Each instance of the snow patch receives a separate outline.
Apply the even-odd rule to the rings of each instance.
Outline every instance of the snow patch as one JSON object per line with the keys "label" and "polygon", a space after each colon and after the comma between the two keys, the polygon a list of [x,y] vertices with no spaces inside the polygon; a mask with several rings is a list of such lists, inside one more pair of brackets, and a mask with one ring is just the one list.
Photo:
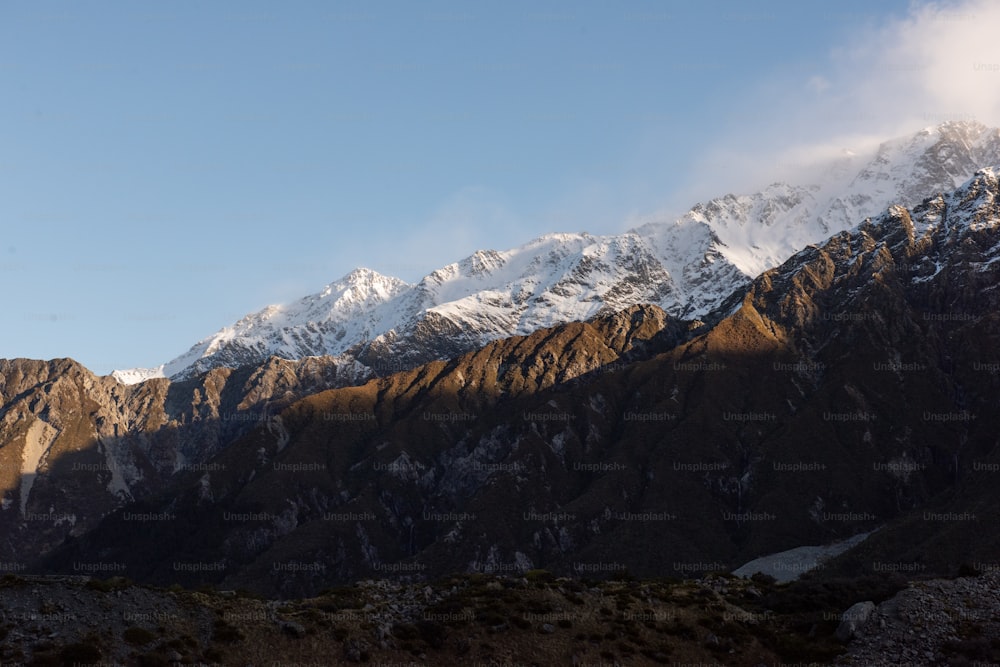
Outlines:
{"label": "snow patch", "polygon": [[121,384],[128,385],[138,384],[150,379],[166,377],[164,370],[165,365],[161,365],[154,368],[138,368],[123,370],[115,370],[110,375]]}
{"label": "snow patch", "polygon": [[821,546],[804,546],[757,558],[741,566],[732,572],[736,576],[748,578],[757,573],[773,576],[779,583],[791,582],[799,578],[802,574],[818,567],[828,560],[849,550],[862,542],[875,531],[869,531],[841,541]]}

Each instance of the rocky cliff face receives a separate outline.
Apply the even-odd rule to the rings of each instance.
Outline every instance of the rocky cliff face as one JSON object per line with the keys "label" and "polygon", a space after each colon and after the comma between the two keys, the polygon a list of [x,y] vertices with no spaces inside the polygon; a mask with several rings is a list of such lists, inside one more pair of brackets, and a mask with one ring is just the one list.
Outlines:
{"label": "rocky cliff face", "polygon": [[[854,535],[888,524],[887,534],[951,497],[953,512],[978,504],[987,492],[975,468],[1000,469],[996,451],[998,381],[1000,230],[997,174],[987,169],[955,192],[926,200],[911,210],[899,206],[793,256],[695,325],[676,320],[651,306],[499,341],[446,362],[435,362],[361,386],[324,391],[293,403],[268,423],[258,425],[211,459],[214,470],[182,479],[141,505],[142,530],[120,510],[48,563],[59,570],[96,557],[148,581],[210,581],[290,596],[373,575],[433,576],[454,571],[516,572],[538,567],[579,576],[690,574],[733,567],[763,554]],[[964,526],[961,554],[941,548],[926,556],[926,567],[943,573],[958,568],[959,559],[987,557],[996,541],[977,523],[997,510],[981,509]],[[922,519],[922,539],[944,541],[957,524]],[[867,569],[896,553],[884,544]]]}
{"label": "rocky cliff face", "polygon": [[269,423],[274,413],[302,396],[341,383],[336,364],[317,358],[296,362],[273,359],[253,369],[216,369],[195,380],[180,383],[158,378],[128,387],[109,377],[97,377],[70,358],[50,361],[0,360],[0,535],[0,561],[22,564],[27,555],[41,553],[69,537],[82,535],[111,510],[163,488],[175,474],[198,470],[237,436],[262,423]]}

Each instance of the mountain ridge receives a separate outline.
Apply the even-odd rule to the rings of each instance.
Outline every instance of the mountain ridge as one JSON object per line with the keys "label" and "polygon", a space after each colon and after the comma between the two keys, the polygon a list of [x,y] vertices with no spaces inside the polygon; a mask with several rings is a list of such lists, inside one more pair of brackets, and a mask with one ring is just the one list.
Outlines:
{"label": "mountain ridge", "polygon": [[[766,554],[853,536],[886,525],[831,565],[872,576],[882,563],[907,562],[929,574],[954,574],[965,559],[988,561],[999,539],[984,527],[999,521],[995,487],[979,469],[999,470],[995,372],[1000,344],[1000,186],[997,169],[983,169],[954,193],[927,198],[911,209],[895,206],[798,253],[730,297],[705,323],[681,323],[654,305],[497,342],[448,361],[436,361],[364,385],[316,392],[281,409],[280,422],[256,425],[213,458],[214,471],[183,479],[130,510],[173,517],[138,530],[117,509],[96,528],[54,553],[47,566],[58,572],[97,554],[121,564],[134,579],[164,583],[178,579],[175,562],[224,562],[221,570],[183,575],[186,585],[205,583],[293,596],[388,572],[419,578],[458,572],[523,572],[540,567],[561,574],[663,576],[664,564],[686,573],[732,568]],[[309,572],[276,571],[274,563],[319,563]],[[965,513],[974,520],[942,523],[932,517]],[[918,557],[912,539],[936,546]],[[639,341],[635,357],[619,354]],[[224,517],[257,516],[250,522]]]}
{"label": "mountain ridge", "polygon": [[[830,168],[827,181],[818,185],[773,184],[753,195],[728,195],[699,204],[674,222],[649,222],[618,235],[594,236],[584,233],[549,233],[508,251],[483,250],[432,272],[413,285],[360,268],[317,293],[285,306],[270,306],[199,342],[184,354],[158,368],[115,371],[112,375],[125,384],[161,376],[186,379],[215,367],[257,364],[272,355],[292,359],[321,355],[332,356],[343,366],[342,377],[353,383],[474,349],[504,336],[523,335],[546,326],[585,319],[640,303],[654,303],[675,316],[693,320],[703,316],[759,274],[811,243],[815,243],[892,204],[911,206],[930,193],[950,191],[980,167],[1000,163],[1000,130],[968,121],[950,122],[882,143],[870,156],[844,156]],[[369,298],[342,303],[329,295],[370,290]]]}

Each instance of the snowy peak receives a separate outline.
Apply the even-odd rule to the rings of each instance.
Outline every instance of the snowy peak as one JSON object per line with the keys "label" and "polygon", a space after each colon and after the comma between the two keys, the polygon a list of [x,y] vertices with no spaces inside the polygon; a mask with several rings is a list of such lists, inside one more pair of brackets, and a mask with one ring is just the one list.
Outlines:
{"label": "snowy peak", "polygon": [[484,251],[478,251],[471,256],[465,259],[461,264],[461,272],[471,276],[488,276],[505,265],[505,261],[501,254],[494,250],[486,250]]}
{"label": "snowy peak", "polygon": [[357,268],[339,280],[328,285],[318,295],[319,299],[334,298],[334,307],[341,308],[352,307],[357,304],[364,305],[372,305],[387,301],[403,290],[407,288],[408,284],[397,278],[385,276],[375,271],[365,268]]}
{"label": "snowy peak", "polygon": [[161,371],[165,376],[173,378],[188,378],[211,368],[221,366],[236,367],[260,362],[272,355],[292,360],[308,356],[338,355],[358,340],[373,337],[377,325],[372,316],[378,307],[411,288],[405,281],[383,275],[369,269],[358,268],[318,292],[287,305],[272,305],[246,316],[234,324],[199,342],[186,353],[166,364]]}
{"label": "snowy peak", "polygon": [[[655,237],[664,257],[676,246],[691,247],[709,242],[706,259],[716,254],[749,279],[779,264],[799,249],[851,228],[861,220],[895,203],[912,206],[931,194],[950,191],[965,181],[979,168],[1000,162],[1000,130],[970,121],[958,121],[924,129],[913,135],[884,142],[868,155],[846,151],[819,171],[822,175],[820,182],[800,184],[774,183],[757,193],[739,196],[731,194],[697,205],[675,223],[650,223],[633,231],[646,237]],[[714,282],[701,274],[701,281]]]}
{"label": "snowy peak", "polygon": [[[1000,164],[1000,130],[972,122],[950,122],[885,142],[867,153],[848,151],[816,169],[816,183],[773,183],[754,194],[729,194],[697,205],[677,220],[651,222],[618,235],[596,236],[585,233],[549,233],[510,250],[483,250],[429,273],[415,285],[359,268],[314,294],[289,304],[270,306],[205,339],[161,368],[115,372],[120,382],[132,382],[162,375],[187,379],[214,367],[257,364],[274,355],[288,360],[328,354],[342,359],[346,377],[364,378],[465,352],[494,340],[645,303],[657,305],[675,317],[701,319],[762,272],[777,266],[802,249],[849,229],[896,203],[910,209],[933,194],[950,192],[984,166]],[[984,183],[995,174],[986,169],[975,176]],[[916,227],[930,223],[927,218],[913,222]]]}
{"label": "snowy peak", "polygon": [[[587,234],[550,234],[508,251],[484,250],[434,271],[413,286],[366,269],[358,269],[314,294],[287,305],[274,305],[247,316],[196,344],[186,353],[165,365],[161,374],[176,379],[187,379],[217,366],[242,366],[262,362],[271,355],[289,359],[323,355],[337,356],[352,369],[348,376],[363,379],[384,369],[399,369],[477,347],[499,338],[532,332],[542,327],[578,320],[641,303],[679,303],[672,295],[674,283],[645,240],[634,235],[597,237]],[[145,379],[151,372],[137,370],[116,374],[120,381]],[[362,358],[370,371],[366,375],[357,360]]]}
{"label": "snowy peak", "polygon": [[871,200],[884,200],[895,196],[899,201],[887,203],[912,204],[934,192],[947,192],[961,185],[980,167],[994,164],[1000,148],[1000,130],[970,121],[959,121],[926,128],[912,136],[886,142],[879,146],[874,156],[849,185],[850,194],[866,196]]}

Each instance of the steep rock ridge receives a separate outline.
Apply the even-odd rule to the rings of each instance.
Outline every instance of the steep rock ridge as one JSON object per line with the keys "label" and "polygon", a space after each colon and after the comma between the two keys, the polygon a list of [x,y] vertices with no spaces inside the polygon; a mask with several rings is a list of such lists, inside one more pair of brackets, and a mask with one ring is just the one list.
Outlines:
{"label": "steep rock ridge", "polygon": [[197,469],[234,439],[303,395],[341,384],[338,366],[327,359],[315,358],[294,362],[274,358],[255,368],[239,370],[215,369],[192,381],[174,383],[162,378],[126,387],[110,377],[97,377],[69,358],[50,361],[0,360],[0,534],[0,561],[22,563],[27,556],[40,554],[71,536],[81,535],[111,510],[162,488],[175,473]]}
{"label": "steep rock ridge", "polygon": [[[314,399],[281,413],[281,433],[268,424],[257,428],[212,460],[217,464],[211,473],[198,480],[189,479],[156,499],[148,498],[141,506],[155,513],[168,512],[177,519],[163,524],[164,529],[237,559],[251,558],[256,550],[285,544],[296,557],[297,539],[321,539],[318,532],[338,525],[315,519],[360,495],[380,508],[403,512],[404,488],[392,490],[396,483],[413,483],[423,488],[442,473],[422,463],[437,439],[459,435],[511,398],[530,397],[560,384],[570,384],[647,355],[662,346],[670,347],[692,335],[689,324],[671,319],[655,306],[637,306],[613,315],[499,341],[450,362],[435,362],[357,387],[315,394]],[[360,547],[360,562],[378,568],[385,558],[387,534],[381,526],[350,522],[342,525],[344,539]],[[173,552],[134,542],[139,533],[118,513],[108,523],[110,531],[124,530],[122,545],[129,542],[127,562],[144,561],[147,566],[174,572],[172,562],[162,561]],[[303,456],[302,430],[312,420],[319,429],[307,440],[326,453]],[[391,483],[380,491],[366,486],[365,480],[378,479],[386,456]],[[393,517],[395,528],[406,532],[415,517]],[[228,521],[225,517],[266,517],[265,526],[255,521]],[[357,566],[352,556],[341,566],[345,575]],[[235,496],[243,497],[249,505],[233,506]],[[205,525],[189,525],[198,515],[206,519]],[[442,463],[454,474],[461,474],[461,467]],[[274,476],[288,472],[292,476],[281,482]],[[426,537],[413,533],[409,539],[424,541]],[[322,477],[324,483],[314,486],[313,477]],[[257,507],[248,514],[241,507]]]}
{"label": "steep rock ridge", "polygon": [[188,352],[160,368],[115,372],[120,381],[129,383],[164,375],[179,379],[194,377],[212,368],[257,365],[273,355],[292,360],[314,355],[334,355],[344,384],[355,384],[433,360],[451,358],[505,336],[524,335],[541,328],[590,318],[641,303],[654,303],[678,318],[701,319],[761,272],[776,266],[806,245],[818,242],[893,204],[913,206],[924,197],[953,190],[981,167],[1000,163],[1000,131],[974,122],[951,122],[881,144],[871,155],[845,155],[812,184],[776,183],[753,195],[727,195],[696,206],[676,221],[653,221],[619,235],[550,234],[508,251],[485,250],[434,271],[413,285],[360,268],[318,293],[286,306],[270,306],[197,343]]}
{"label": "steep rock ridge", "polygon": [[[650,307],[496,342],[447,362],[437,361],[358,387],[328,390],[296,402],[281,413],[281,431],[266,425],[253,429],[212,460],[226,465],[217,473],[180,483],[142,506],[175,517],[139,532],[117,513],[49,561],[57,570],[94,552],[121,563],[132,577],[157,582],[202,580],[293,596],[338,583],[387,574],[431,577],[452,571],[520,572],[537,566],[578,576],[693,574],[726,569],[765,554],[847,538],[888,524],[887,536],[867,572],[906,541],[894,531],[919,521],[919,540],[937,545],[960,532],[961,555],[942,547],[922,559],[929,572],[954,573],[961,560],[995,554],[997,538],[983,529],[998,511],[981,509],[997,485],[975,469],[1000,470],[996,405],[1000,306],[1000,215],[996,171],[983,170],[955,192],[925,200],[911,210],[898,206],[800,252],[724,302],[702,325],[682,323]],[[979,516],[963,523],[922,519],[923,511],[942,506]],[[219,568],[179,575],[175,563],[212,561]],[[879,545],[881,530],[856,549]]]}

